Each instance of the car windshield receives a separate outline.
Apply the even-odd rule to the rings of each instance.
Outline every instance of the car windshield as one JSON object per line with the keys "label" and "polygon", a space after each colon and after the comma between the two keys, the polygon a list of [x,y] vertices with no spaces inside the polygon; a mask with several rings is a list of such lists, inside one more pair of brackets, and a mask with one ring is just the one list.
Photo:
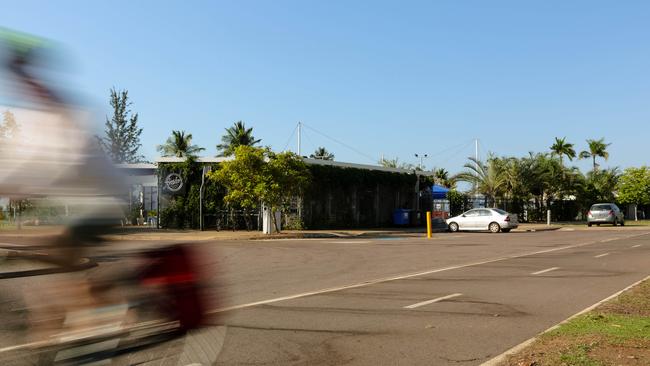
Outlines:
{"label": "car windshield", "polygon": [[501,209],[496,208],[492,209],[492,210],[502,215],[507,215],[507,212]]}
{"label": "car windshield", "polygon": [[608,204],[596,204],[591,207],[591,211],[608,211],[612,209],[610,205]]}

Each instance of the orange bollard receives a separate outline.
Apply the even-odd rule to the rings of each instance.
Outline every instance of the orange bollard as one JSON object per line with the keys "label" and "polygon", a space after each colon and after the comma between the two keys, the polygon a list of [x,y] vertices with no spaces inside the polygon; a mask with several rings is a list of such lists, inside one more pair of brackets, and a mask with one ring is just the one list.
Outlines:
{"label": "orange bollard", "polygon": [[432,236],[432,227],[431,216],[431,212],[429,211],[428,210],[426,214],[427,224],[427,237],[429,240]]}

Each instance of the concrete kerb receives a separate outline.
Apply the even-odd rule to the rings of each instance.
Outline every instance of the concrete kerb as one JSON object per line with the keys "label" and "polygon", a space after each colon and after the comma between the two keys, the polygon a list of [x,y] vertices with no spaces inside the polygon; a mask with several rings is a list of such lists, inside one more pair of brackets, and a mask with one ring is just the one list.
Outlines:
{"label": "concrete kerb", "polygon": [[574,319],[595,309],[599,306],[618,297],[623,293],[644,282],[650,280],[650,275],[640,280],[588,307],[575,314],[555,325],[547,329],[533,337],[513,347],[491,359],[481,364],[481,366],[504,366],[508,358],[517,354],[533,344],[543,335],[556,329]]}
{"label": "concrete kerb", "polygon": [[544,225],[537,225],[523,224],[518,227],[518,228],[513,230],[513,232],[537,232],[550,231],[554,231],[558,230],[562,228],[561,226],[556,226],[550,225],[552,226]]}
{"label": "concrete kerb", "polygon": [[[266,235],[256,231],[247,232],[241,231],[175,231],[171,232],[161,231],[146,231],[125,233],[106,235],[105,238],[109,240],[120,241],[138,240],[153,241],[175,241],[179,240],[198,241],[223,240],[259,240],[288,239],[308,239],[367,238],[393,236],[413,237],[414,236],[420,237],[426,235],[423,228],[411,228],[400,230],[381,229],[371,230],[356,229],[350,230],[318,230],[288,231]],[[438,232],[446,231],[446,229],[435,231]]]}
{"label": "concrete kerb", "polygon": [[[395,230],[382,230],[318,231],[311,232],[307,231],[296,231],[298,232],[287,231],[277,234],[273,234],[265,235],[260,232],[215,232],[211,233],[190,231],[173,233],[136,233],[112,235],[106,236],[107,239],[119,241],[136,240],[156,241],[179,240],[199,241],[232,240],[236,241],[243,240],[251,240],[255,241],[259,240],[290,239],[343,239],[364,238],[369,239],[387,237],[400,237],[409,238],[426,236],[426,232],[422,227],[417,229]],[[549,227],[540,225],[539,227],[521,227],[512,231],[517,233],[530,232],[556,231],[561,227],[553,226]],[[444,233],[449,231],[445,228],[437,228],[431,231],[434,233]]]}

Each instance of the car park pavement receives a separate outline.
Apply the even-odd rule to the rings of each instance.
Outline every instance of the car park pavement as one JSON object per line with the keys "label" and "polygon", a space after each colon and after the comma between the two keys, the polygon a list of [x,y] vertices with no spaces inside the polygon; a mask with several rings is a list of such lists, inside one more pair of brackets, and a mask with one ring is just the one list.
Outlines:
{"label": "car park pavement", "polygon": [[[200,266],[209,279],[211,330],[202,335],[201,344],[209,349],[216,365],[256,364],[321,365],[345,364],[356,365],[479,365],[570,316],[650,274],[650,228],[628,227],[590,227],[558,230],[499,233],[438,233],[428,240],[421,233],[340,235],[332,237],[259,239],[255,240],[211,239],[196,240],[202,253]],[[123,239],[115,244],[131,247],[149,245],[156,241]],[[5,243],[19,242],[21,238],[0,236]],[[192,349],[191,338],[186,338],[186,348]],[[177,240],[192,240],[188,235]]]}
{"label": "car park pavement", "polygon": [[650,274],[650,230],[620,230],[594,230],[527,232],[504,234],[472,233],[440,234],[429,240],[422,238],[293,239],[249,242],[224,242],[219,245],[218,283],[213,290],[221,299],[220,307],[211,310],[223,333],[217,365],[250,364],[368,365],[397,364],[420,365],[478,365]]}

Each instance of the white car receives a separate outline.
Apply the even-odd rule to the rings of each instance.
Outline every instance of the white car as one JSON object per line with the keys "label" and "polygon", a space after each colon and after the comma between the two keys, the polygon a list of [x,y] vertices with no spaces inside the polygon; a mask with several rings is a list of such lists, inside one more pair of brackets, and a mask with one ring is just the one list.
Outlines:
{"label": "white car", "polygon": [[497,233],[501,231],[506,233],[513,229],[518,227],[518,223],[517,216],[497,208],[478,208],[467,211],[460,215],[450,218],[446,220],[448,227],[451,232],[456,232],[460,230],[489,230],[490,232]]}

